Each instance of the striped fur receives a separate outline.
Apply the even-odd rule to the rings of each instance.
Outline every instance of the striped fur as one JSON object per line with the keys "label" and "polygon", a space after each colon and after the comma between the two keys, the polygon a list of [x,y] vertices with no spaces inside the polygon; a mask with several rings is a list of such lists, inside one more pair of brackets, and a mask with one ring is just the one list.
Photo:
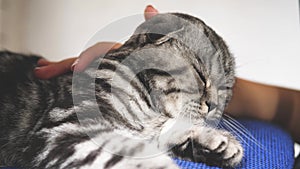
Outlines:
{"label": "striped fur", "polygon": [[50,80],[40,80],[34,77],[33,71],[39,56],[27,56],[6,51],[0,52],[0,111],[1,130],[0,143],[0,164],[30,168],[60,168],[64,169],[75,168],[83,169],[106,168],[169,168],[178,168],[172,161],[171,156],[196,161],[201,161],[213,165],[233,167],[239,164],[243,155],[243,150],[239,142],[229,132],[218,129],[214,125],[221,118],[223,110],[231,97],[234,80],[234,61],[224,41],[211,29],[200,20],[188,15],[176,13],[172,14],[160,14],[140,25],[132,36],[121,48],[111,51],[94,62],[85,72],[73,74],[69,73]]}

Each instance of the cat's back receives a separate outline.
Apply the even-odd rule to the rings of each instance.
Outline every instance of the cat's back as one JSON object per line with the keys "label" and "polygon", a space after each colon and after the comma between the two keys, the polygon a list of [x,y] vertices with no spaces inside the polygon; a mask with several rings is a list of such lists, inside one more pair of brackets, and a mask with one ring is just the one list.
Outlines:
{"label": "cat's back", "polygon": [[29,79],[32,74],[33,70],[36,65],[37,62],[40,57],[32,55],[30,56],[15,53],[8,51],[0,51],[0,80],[1,78],[0,85],[0,92],[1,94],[11,92],[15,90],[16,84],[24,82]]}
{"label": "cat's back", "polygon": [[[48,80],[40,80],[34,76],[34,70],[40,57],[35,55],[28,55],[6,51],[0,51],[0,125],[1,129],[0,134],[5,135],[12,130],[20,129],[21,130],[28,130],[42,117],[46,110],[50,110],[51,106],[53,107],[60,96],[59,97],[59,92],[67,88],[71,88],[71,79],[65,76]],[[67,97],[72,95],[67,92],[62,95]],[[64,79],[64,81],[60,83],[60,79]]]}

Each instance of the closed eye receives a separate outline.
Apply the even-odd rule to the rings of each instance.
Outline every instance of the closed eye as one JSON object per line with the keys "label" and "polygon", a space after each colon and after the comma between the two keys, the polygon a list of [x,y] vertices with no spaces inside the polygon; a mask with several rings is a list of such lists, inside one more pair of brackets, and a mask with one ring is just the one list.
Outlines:
{"label": "closed eye", "polygon": [[172,93],[179,93],[181,90],[177,88],[171,88],[167,90],[165,90],[162,92],[166,95],[168,95]]}
{"label": "closed eye", "polygon": [[166,95],[168,95],[174,93],[179,93],[194,94],[200,92],[198,91],[192,90],[188,90],[176,88],[171,88],[166,90],[165,90],[162,92]]}

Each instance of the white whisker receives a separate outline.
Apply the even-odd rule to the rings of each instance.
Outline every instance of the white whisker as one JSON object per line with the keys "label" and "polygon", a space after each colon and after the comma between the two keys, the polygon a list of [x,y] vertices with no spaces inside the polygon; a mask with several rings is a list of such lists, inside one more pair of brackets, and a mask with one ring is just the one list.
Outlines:
{"label": "white whisker", "polygon": [[246,140],[234,129],[230,126],[229,126],[226,124],[220,124],[221,126],[228,129],[232,132],[233,132],[233,133],[237,138],[238,136],[238,139],[244,143],[244,145],[248,146],[249,148],[250,146],[251,145],[247,143],[247,140]]}
{"label": "white whisker", "polygon": [[252,136],[248,130],[241,124],[239,123],[235,120],[231,118],[225,119],[225,118],[223,119],[224,125],[225,125],[230,129],[237,132],[236,134],[239,135],[243,136],[243,138],[248,139],[245,141],[249,141],[253,143],[263,150],[266,150],[264,146],[261,144],[260,144],[258,140]]}
{"label": "white whisker", "polygon": [[[240,131],[244,131],[248,133],[245,134],[250,133],[248,130],[249,129],[247,129],[240,123],[239,122],[228,115],[226,115],[224,116],[230,120],[227,120],[227,121],[236,126],[238,126],[236,127],[243,129]],[[251,139],[256,140],[256,138],[255,138],[250,134],[248,135]]]}

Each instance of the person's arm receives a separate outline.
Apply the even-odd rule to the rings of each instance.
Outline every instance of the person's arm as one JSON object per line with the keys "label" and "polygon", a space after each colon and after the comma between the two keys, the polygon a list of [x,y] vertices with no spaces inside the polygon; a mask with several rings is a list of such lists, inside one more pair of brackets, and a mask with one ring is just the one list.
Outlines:
{"label": "person's arm", "polygon": [[59,62],[51,62],[44,59],[40,59],[37,64],[39,66],[34,69],[35,76],[41,79],[49,79],[60,75],[67,72],[74,71],[81,71],[85,69],[95,58],[97,58],[103,54],[107,53],[110,50],[120,48],[121,44],[113,42],[100,42],[90,47],[81,53],[79,57],[76,57],[63,60]]}
{"label": "person's arm", "polygon": [[300,142],[300,91],[293,90],[284,88],[261,84],[244,80],[237,78],[236,83],[233,90],[233,97],[228,106],[226,112],[236,117],[249,117],[257,119],[269,121],[279,125],[284,128],[291,133],[296,142]]}

